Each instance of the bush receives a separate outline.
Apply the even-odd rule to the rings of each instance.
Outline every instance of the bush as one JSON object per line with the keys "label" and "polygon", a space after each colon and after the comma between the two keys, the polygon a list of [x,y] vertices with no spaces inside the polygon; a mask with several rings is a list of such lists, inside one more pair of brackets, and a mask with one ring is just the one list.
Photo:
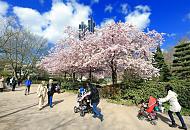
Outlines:
{"label": "bush", "polygon": [[144,101],[148,100],[149,97],[152,96],[156,98],[162,97],[167,94],[164,91],[164,86],[162,84],[153,82],[149,81],[151,82],[145,82],[141,84],[142,85],[135,88],[130,88],[123,91],[122,96],[121,98],[127,100],[132,100],[133,103],[138,104],[142,101],[140,100],[144,100]]}
{"label": "bush", "polygon": [[[133,82],[125,81],[124,84],[121,84],[114,87],[109,88],[109,86],[105,87],[102,88],[102,93],[103,97],[111,99],[114,99],[115,101],[126,100],[129,102],[133,102],[132,103],[137,105],[138,104],[143,100],[145,101],[149,99],[150,96],[152,96],[156,98],[161,98],[166,96],[167,94],[165,90],[165,86],[168,84],[170,84],[173,86],[174,90],[178,95],[178,99],[183,109],[182,108],[182,113],[186,115],[186,114],[190,114],[190,81],[184,80],[173,80],[169,82],[159,82],[155,81],[139,82],[139,79],[138,82]],[[167,108],[169,107],[167,103],[163,105]],[[119,87],[119,91],[118,89]]]}
{"label": "bush", "polygon": [[68,80],[69,81],[66,80],[64,81],[62,81],[61,84],[62,89],[71,90],[78,90],[81,85],[83,84],[83,82],[79,82],[77,81],[73,82]]}

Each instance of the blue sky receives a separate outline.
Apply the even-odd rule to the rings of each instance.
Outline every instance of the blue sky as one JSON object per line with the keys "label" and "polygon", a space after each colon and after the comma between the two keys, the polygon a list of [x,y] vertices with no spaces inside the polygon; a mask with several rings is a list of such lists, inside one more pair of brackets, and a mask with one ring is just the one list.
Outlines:
{"label": "blue sky", "polygon": [[167,40],[163,43],[162,48],[165,49],[175,45],[179,39],[186,35],[190,34],[190,0],[73,0],[67,1],[69,0],[0,0],[0,14],[3,17],[9,15],[17,15],[21,24],[25,27],[29,29],[33,32],[48,38],[50,42],[54,42],[62,36],[62,31],[65,26],[70,25],[76,28],[81,21],[86,21],[90,15],[92,15],[97,25],[103,25],[112,21],[120,21],[133,23],[141,29],[146,29],[147,27],[150,29],[154,29],[160,32],[166,33],[165,40]]}

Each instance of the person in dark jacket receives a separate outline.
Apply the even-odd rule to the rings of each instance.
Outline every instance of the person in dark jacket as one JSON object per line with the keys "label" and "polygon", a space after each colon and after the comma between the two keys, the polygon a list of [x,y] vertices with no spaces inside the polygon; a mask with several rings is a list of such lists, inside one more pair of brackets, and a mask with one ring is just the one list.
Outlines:
{"label": "person in dark jacket", "polygon": [[96,86],[92,86],[94,85],[88,83],[88,85],[90,89],[90,97],[92,108],[94,113],[93,117],[95,118],[98,117],[102,122],[103,120],[103,116],[100,111],[99,111],[97,107],[100,101],[99,92]]}
{"label": "person in dark jacket", "polygon": [[50,79],[48,85],[47,83],[47,87],[48,93],[47,91],[48,97],[48,104],[50,107],[50,108],[54,107],[52,105],[53,96],[55,92],[56,87],[55,86],[53,83],[53,81],[54,80]]}
{"label": "person in dark jacket", "polygon": [[10,84],[10,79],[12,78],[8,77],[7,76],[6,82],[7,84],[7,88]]}
{"label": "person in dark jacket", "polygon": [[11,81],[10,84],[12,87],[12,91],[15,91],[15,89],[17,82],[15,77],[13,77],[9,80]]}

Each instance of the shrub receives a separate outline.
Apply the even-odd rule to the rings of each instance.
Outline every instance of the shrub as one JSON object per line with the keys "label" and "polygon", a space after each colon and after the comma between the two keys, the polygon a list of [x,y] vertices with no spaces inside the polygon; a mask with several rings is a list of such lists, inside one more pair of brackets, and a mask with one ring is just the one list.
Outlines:
{"label": "shrub", "polygon": [[[165,86],[168,84],[170,84],[173,86],[174,90],[178,95],[178,98],[179,102],[183,108],[182,111],[183,114],[190,114],[190,81],[184,80],[172,80],[169,82],[159,82],[155,81],[139,82],[133,82],[125,81],[124,84],[121,84],[110,88],[110,86],[103,87],[102,89],[102,93],[103,97],[113,99],[116,101],[123,100],[127,100],[132,103],[137,105],[138,104],[143,100],[145,101],[148,100],[149,96],[152,96],[156,98],[161,98],[166,96],[167,94],[165,90]],[[167,103],[163,105],[167,107],[165,108],[168,108],[168,104]],[[118,89],[119,87],[119,91]]]}

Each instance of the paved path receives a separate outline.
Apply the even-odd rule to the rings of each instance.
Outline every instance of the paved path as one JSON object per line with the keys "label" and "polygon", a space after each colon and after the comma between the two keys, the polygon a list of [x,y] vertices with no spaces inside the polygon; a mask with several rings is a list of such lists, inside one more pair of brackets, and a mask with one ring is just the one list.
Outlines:
{"label": "paved path", "polygon": [[[178,128],[168,128],[168,121],[167,116],[161,115],[162,118],[158,120],[158,124],[155,126],[151,125],[149,122],[143,121],[138,120],[136,116],[138,111],[138,107],[130,107],[124,106],[108,103],[104,100],[101,101],[100,106],[104,115],[104,120],[102,123],[100,120],[92,118],[92,114],[86,114],[85,117],[80,117],[78,112],[76,115],[73,111],[73,106],[77,105],[76,100],[76,95],[68,93],[55,94],[53,99],[54,103],[54,107],[52,108],[46,107],[40,111],[38,109],[37,102],[36,89],[38,88],[34,84],[31,88],[31,94],[27,96],[24,95],[24,87],[17,88],[15,92],[9,91],[11,92],[6,92],[0,93],[0,130],[178,130]],[[189,117],[186,117],[185,120],[190,129],[190,121]]]}

